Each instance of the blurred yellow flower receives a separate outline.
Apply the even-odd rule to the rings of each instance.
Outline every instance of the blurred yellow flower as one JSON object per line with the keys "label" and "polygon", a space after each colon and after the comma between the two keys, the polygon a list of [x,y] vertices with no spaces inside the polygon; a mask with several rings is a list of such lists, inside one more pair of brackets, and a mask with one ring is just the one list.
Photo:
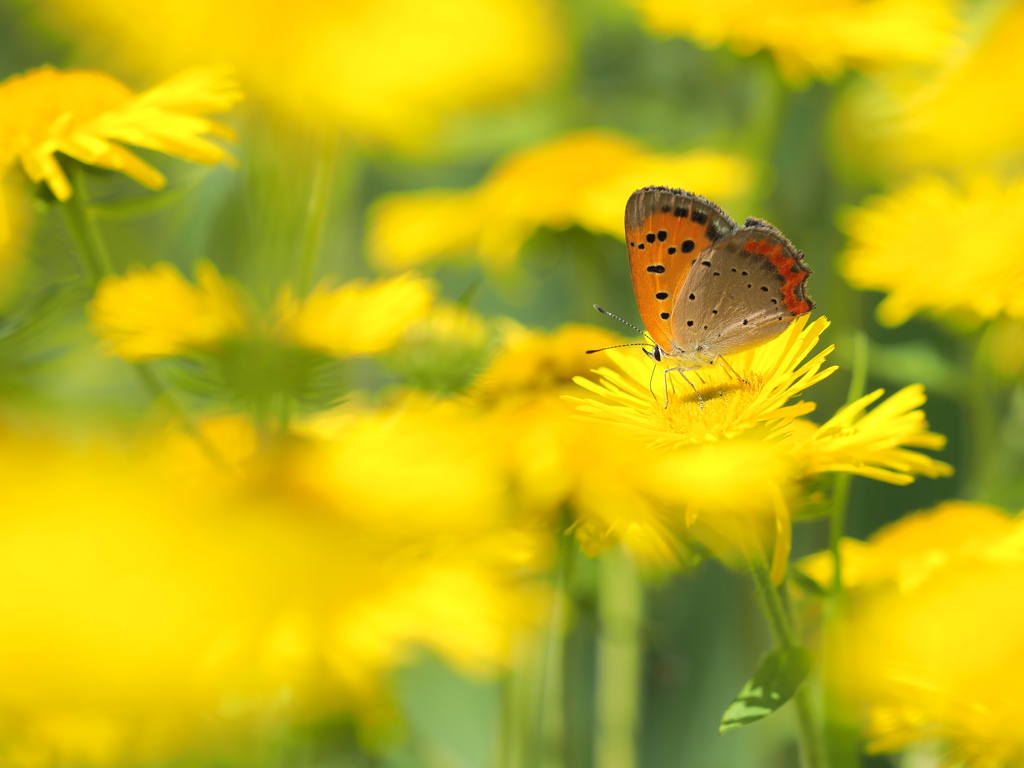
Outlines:
{"label": "blurred yellow flower", "polygon": [[[1019,527],[1003,510],[990,505],[964,501],[946,501],[929,510],[914,513],[884,527],[874,534],[868,543],[845,537],[841,542],[843,586],[851,591],[894,586],[902,591],[909,591],[929,577],[932,572],[957,558],[980,556]],[[830,586],[833,579],[833,559],[830,553],[822,552],[805,558],[799,562],[799,569],[824,587]]]}
{"label": "blurred yellow flower", "polygon": [[[1022,157],[1020,137],[1024,130],[1024,107],[1008,95],[1024,77],[1024,53],[1019,44],[1024,31],[1024,7],[1015,2],[990,5],[986,12],[971,14],[974,20],[966,35],[970,49],[950,51],[934,70],[919,78],[894,77],[860,90],[846,107],[843,119],[864,133],[868,144],[860,148],[858,156],[889,171],[922,168],[976,169],[982,164],[992,164],[993,170],[1002,171],[1016,167]],[[982,114],[985,119],[969,119]]]}
{"label": "blurred yellow flower", "polygon": [[486,402],[494,402],[504,399],[516,400],[524,396],[552,396],[561,390],[574,391],[573,377],[590,372],[594,359],[586,354],[587,350],[606,347],[622,343],[622,338],[601,328],[579,324],[567,324],[550,333],[527,329],[508,319],[502,324],[501,347],[486,370],[477,378],[471,394],[474,398]]}
{"label": "blurred yellow flower", "polygon": [[940,477],[952,474],[953,467],[909,448],[943,449],[946,443],[945,436],[928,431],[924,412],[919,409],[926,400],[923,385],[915,384],[901,389],[866,414],[867,407],[881,398],[884,390],[877,390],[843,407],[830,419],[807,436],[795,440],[794,453],[806,463],[808,475],[829,471],[856,474],[899,485],[912,483],[915,475]]}
{"label": "blurred yellow flower", "polygon": [[[789,400],[835,371],[837,366],[821,369],[831,346],[808,358],[828,323],[824,317],[808,323],[808,316],[799,317],[777,338],[761,346],[730,357],[729,362],[734,372],[721,365],[710,366],[688,374],[704,400],[702,407],[691,389],[673,372],[666,378],[661,372],[673,364],[665,362],[652,373],[653,363],[640,354],[611,349],[607,355],[623,372],[597,368],[599,383],[580,376],[575,382],[599,398],[569,398],[578,404],[580,411],[600,419],[629,426],[643,434],[652,444],[672,444],[701,442],[739,435],[759,425],[765,425],[765,435],[778,433],[792,420],[813,410],[815,404],[807,402],[788,404]],[[669,390],[666,409],[666,380]]]}
{"label": "blurred yellow flower", "polygon": [[330,3],[302,0],[289,4],[286,13],[272,0],[94,0],[87,9],[70,0],[46,0],[52,25],[73,32],[83,46],[93,45],[95,57],[116,58],[123,66],[167,72],[212,56],[237,68],[248,90],[314,124],[322,125],[324,120],[356,134],[408,146],[422,145],[446,116],[471,108],[504,100],[548,83],[565,55],[561,27],[553,4],[545,0],[451,0],[430,4],[407,0],[382,0],[370,4],[348,0]]}
{"label": "blurred yellow flower", "polygon": [[520,152],[502,161],[477,188],[463,191],[435,190],[390,195],[377,202],[371,211],[367,243],[371,258],[378,267],[394,270],[406,269],[430,260],[470,255],[493,267],[509,267],[525,242],[540,227],[563,229],[575,225],[622,239],[623,231],[622,211],[625,199],[636,189],[660,180],[686,179],[688,187],[714,199],[729,198],[746,192],[753,176],[748,164],[737,156],[705,150],[679,154],[653,154],[622,135],[599,131],[586,131],[570,134]]}
{"label": "blurred yellow flower", "polygon": [[796,490],[796,478],[785,446],[767,441],[726,440],[673,450],[645,446],[634,437],[606,425],[596,424],[581,432],[585,439],[577,443],[577,483],[568,501],[574,517],[573,530],[585,550],[595,554],[620,541],[644,564],[676,568],[685,558],[693,541],[730,564],[741,568],[749,558],[761,558],[770,568],[774,582],[779,584],[786,571],[791,544],[790,503]]}
{"label": "blurred yellow flower", "polygon": [[[46,66],[0,82],[0,175],[6,174],[18,162],[33,182],[46,184],[58,200],[68,200],[73,190],[55,155],[61,153],[89,165],[120,172],[154,190],[163,186],[166,177],[123,145],[146,148],[189,161],[212,164],[230,159],[226,151],[203,136],[208,134],[232,140],[233,134],[228,128],[202,115],[226,111],[242,98],[235,80],[224,69],[195,69],[183,73],[139,95],[115,79],[101,72],[79,70],[63,71]],[[0,241],[6,235],[0,229]]]}
{"label": "blurred yellow flower", "polygon": [[124,437],[73,448],[56,439],[0,434],[0,462],[8,473],[0,522],[0,577],[20,586],[0,597],[0,673],[8,683],[0,693],[0,757],[6,765],[42,766],[165,762],[186,749],[210,749],[214,741],[317,714],[348,712],[370,726],[385,711],[388,674],[424,646],[471,673],[488,673],[509,664],[518,634],[534,627],[544,609],[545,594],[530,579],[547,564],[546,538],[512,525],[503,461],[474,423],[438,412],[361,413],[351,410],[335,418],[342,431],[315,424],[287,444],[256,449],[251,426],[222,418],[210,433],[220,446],[235,445],[235,470],[228,472],[183,451],[180,437],[123,445]]}
{"label": "blurred yellow flower", "polygon": [[249,324],[242,299],[236,290],[227,284],[211,264],[200,264],[197,269],[198,285],[193,287],[172,265],[159,264],[147,270],[135,270],[124,276],[109,276],[102,281],[90,306],[90,317],[94,333],[101,339],[109,353],[131,361],[143,361],[156,358],[181,355],[214,347],[227,338],[242,334]]}
{"label": "blurred yellow flower", "polygon": [[[1017,229],[1024,212],[1024,179],[1006,185],[989,176],[977,176],[962,186],[935,177],[923,178],[894,193],[873,199],[847,215],[844,227],[852,239],[844,257],[843,272],[855,287],[879,290],[889,293],[878,308],[880,321],[889,325],[900,324],[917,312],[928,310],[936,314],[991,319],[1001,315],[1024,319],[1024,248]],[[938,227],[952,209],[965,221],[985,221],[984,227]]]}
{"label": "blurred yellow flower", "polygon": [[955,42],[958,24],[950,0],[784,0],[767,5],[749,0],[728,0],[701,7],[699,12],[684,4],[649,0],[631,0],[641,12],[647,26],[658,34],[688,36],[707,48],[728,44],[741,56],[767,49],[775,58],[781,74],[789,81],[799,83],[810,77],[832,80],[849,68],[866,68],[910,62],[933,62],[948,52]]}
{"label": "blurred yellow flower", "polygon": [[855,593],[854,610],[842,629],[850,656],[830,684],[840,686],[862,709],[871,752],[895,751],[917,743],[941,743],[945,756],[943,765],[982,768],[1020,764],[1024,757],[1024,738],[1019,727],[1024,708],[1017,693],[1024,681],[1018,659],[1024,636],[1024,559],[991,556],[1006,542],[1020,539],[1020,524],[998,509],[966,502],[950,502],[887,527],[863,547],[854,582],[875,587]]}
{"label": "blurred yellow flower", "polygon": [[282,293],[277,308],[277,331],[296,345],[340,358],[381,353],[397,345],[410,326],[426,317],[433,303],[436,288],[432,282],[411,274],[405,274],[389,279],[381,279],[369,284],[359,280],[349,282],[337,289],[318,287],[306,299],[298,300],[286,291]]}

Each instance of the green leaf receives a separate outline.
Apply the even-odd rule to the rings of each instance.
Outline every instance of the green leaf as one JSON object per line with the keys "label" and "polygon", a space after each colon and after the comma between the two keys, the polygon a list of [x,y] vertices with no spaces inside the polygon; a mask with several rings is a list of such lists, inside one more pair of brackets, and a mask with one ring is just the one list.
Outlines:
{"label": "green leaf", "polygon": [[768,716],[777,710],[789,700],[809,673],[813,665],[813,657],[808,649],[800,647],[774,650],[763,656],[754,675],[746,684],[724,714],[719,727],[720,734],[732,729],[749,724]]}

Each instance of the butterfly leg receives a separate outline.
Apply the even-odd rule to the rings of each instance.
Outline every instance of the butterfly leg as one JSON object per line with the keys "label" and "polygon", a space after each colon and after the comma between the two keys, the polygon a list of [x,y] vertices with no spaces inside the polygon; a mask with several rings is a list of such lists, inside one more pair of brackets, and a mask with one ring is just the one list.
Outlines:
{"label": "butterfly leg", "polygon": [[719,355],[716,360],[721,362],[737,379],[745,385],[749,385],[749,382],[742,378],[735,369],[723,356]]}
{"label": "butterfly leg", "polygon": [[686,372],[696,370],[691,367],[675,367],[664,370],[665,405],[664,406],[667,410],[669,403],[668,390],[668,374],[672,372],[679,372],[681,376],[693,390],[697,397],[700,409],[704,410],[704,401],[699,391],[690,379],[686,376]]}

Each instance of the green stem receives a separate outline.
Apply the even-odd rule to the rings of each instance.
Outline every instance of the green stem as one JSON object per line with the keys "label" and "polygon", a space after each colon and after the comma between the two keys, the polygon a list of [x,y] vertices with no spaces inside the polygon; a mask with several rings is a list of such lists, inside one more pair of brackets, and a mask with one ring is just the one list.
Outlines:
{"label": "green stem", "polygon": [[[834,567],[832,584],[830,590],[835,595],[841,595],[843,590],[842,579],[842,561],[840,544],[845,531],[850,487],[852,476],[847,473],[839,473],[834,482],[830,515],[829,545]],[[848,390],[846,403],[851,403],[863,396],[866,386],[868,367],[868,338],[862,331],[857,331],[853,338],[853,353],[852,374]]]}
{"label": "green stem", "polygon": [[[852,476],[847,473],[839,473],[834,480],[830,518],[829,544],[833,563],[833,578],[825,600],[825,630],[823,634],[823,665],[825,684],[824,706],[825,726],[825,746],[830,768],[857,768],[860,764],[859,735],[855,726],[850,704],[835,684],[846,667],[847,652],[842,629],[842,622],[846,609],[846,596],[844,591],[841,543],[845,532]],[[868,366],[868,340],[864,332],[857,332],[853,340],[852,374],[847,395],[847,403],[851,403],[863,396],[866,386]]]}
{"label": "green stem", "polygon": [[[991,371],[990,351],[993,326],[991,322],[967,351],[970,361],[970,385],[967,391],[967,406],[965,410],[969,415],[968,426],[970,436],[966,485],[967,490],[966,497],[983,502],[992,500],[994,468],[998,459],[999,452],[996,446],[998,418],[995,405],[996,394]],[[972,338],[966,343],[971,344]]]}
{"label": "green stem", "polygon": [[72,189],[71,197],[59,206],[69,231],[75,243],[82,267],[94,288],[102,278],[113,272],[108,252],[101,237],[89,207],[82,169],[77,163],[67,163],[65,167]]}
{"label": "green stem", "polygon": [[[798,647],[798,642],[789,613],[771,579],[768,567],[759,556],[751,556],[748,560],[761,605],[777,647],[784,650]],[[827,765],[817,727],[814,721],[814,711],[809,686],[805,682],[798,689],[793,698],[797,716],[797,734],[804,768],[823,768]]]}
{"label": "green stem", "polygon": [[298,292],[300,296],[307,294],[312,286],[324,234],[331,191],[334,183],[339,143],[339,132],[333,131],[319,139],[320,151],[317,159],[313,182],[307,207],[307,212],[299,259]]}
{"label": "green stem", "polygon": [[577,545],[575,536],[571,534],[561,535],[555,567],[553,596],[549,621],[545,629],[544,654],[537,694],[535,727],[539,737],[542,766],[564,766],[565,744],[564,681],[564,660],[567,596],[569,573]]}
{"label": "green stem", "polygon": [[637,765],[636,735],[639,713],[640,675],[642,652],[640,637],[643,613],[643,590],[637,571],[627,552],[620,547],[606,553],[600,561],[600,608],[601,632],[598,645],[596,768],[633,768]]}

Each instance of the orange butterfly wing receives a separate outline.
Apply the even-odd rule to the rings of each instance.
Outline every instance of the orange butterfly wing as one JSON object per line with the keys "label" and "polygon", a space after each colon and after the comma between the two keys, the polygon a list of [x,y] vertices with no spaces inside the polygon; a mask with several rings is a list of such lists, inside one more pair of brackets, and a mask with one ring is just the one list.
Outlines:
{"label": "orange butterfly wing", "polygon": [[662,187],[647,187],[633,193],[627,202],[625,214],[625,227],[631,277],[638,306],[643,323],[651,337],[665,351],[672,350],[670,313],[675,305],[676,297],[692,265],[702,251],[726,234],[737,229],[736,223],[723,211],[707,199],[681,190]]}

